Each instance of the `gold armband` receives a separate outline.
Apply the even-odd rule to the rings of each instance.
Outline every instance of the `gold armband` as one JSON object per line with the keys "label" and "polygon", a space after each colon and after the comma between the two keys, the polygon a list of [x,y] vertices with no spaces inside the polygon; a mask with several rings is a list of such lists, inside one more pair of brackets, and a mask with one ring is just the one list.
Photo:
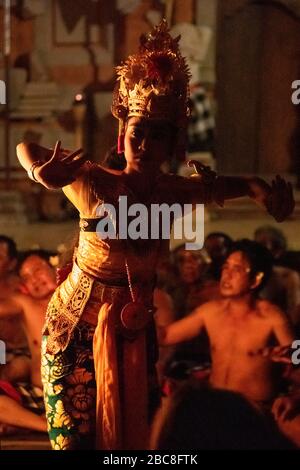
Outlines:
{"label": "gold armband", "polygon": [[38,182],[34,175],[34,171],[37,167],[43,165],[41,164],[45,163],[40,160],[34,161],[27,173],[29,178],[33,181],[36,182]]}

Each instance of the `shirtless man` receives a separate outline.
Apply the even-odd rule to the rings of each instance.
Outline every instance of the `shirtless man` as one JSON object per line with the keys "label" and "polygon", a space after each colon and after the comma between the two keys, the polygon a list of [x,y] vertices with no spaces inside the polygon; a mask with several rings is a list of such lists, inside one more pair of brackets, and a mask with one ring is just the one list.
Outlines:
{"label": "shirtless man", "polygon": [[258,299],[257,294],[269,277],[272,267],[271,259],[266,249],[258,244],[249,240],[242,240],[234,245],[222,268],[220,285],[221,299],[208,302],[195,309],[192,314],[162,330],[161,335],[161,343],[165,345],[173,344],[191,339],[198,335],[202,329],[206,329],[210,341],[212,364],[210,379],[210,384],[214,387],[240,392],[249,399],[257,403],[268,402],[274,398],[278,390],[278,382],[274,373],[274,364],[267,354],[260,354],[265,348],[274,344],[274,340],[280,345],[285,346],[290,345],[295,337],[284,313],[277,307],[267,301]]}
{"label": "shirtless man", "polygon": [[[34,390],[34,394],[39,400],[37,401],[42,401],[42,387],[40,369],[40,356],[42,329],[44,324],[46,309],[50,298],[56,286],[54,271],[47,261],[39,254],[32,253],[27,255],[22,262],[19,269],[19,273],[21,280],[21,291],[12,295],[9,299],[0,301],[0,316],[12,315],[12,312],[19,314],[22,319],[28,342],[31,354],[31,385],[30,390]],[[44,415],[36,414],[22,406],[22,404],[5,395],[0,395],[0,422],[9,425],[42,431],[46,431],[46,421]]]}
{"label": "shirtless man", "polygon": [[[0,378],[7,380],[21,380],[28,376],[29,366],[29,361],[26,337],[23,330],[19,316],[12,314],[5,318],[0,318],[0,339],[6,344],[6,364],[0,366]],[[17,249],[14,240],[4,235],[0,235],[0,301],[6,299],[18,289],[19,281],[18,277],[15,271],[17,262]]]}
{"label": "shirtless man", "polygon": [[18,283],[17,277],[14,271],[17,263],[17,250],[15,242],[10,238],[4,235],[0,235],[0,289],[3,293],[5,289],[14,289]]}

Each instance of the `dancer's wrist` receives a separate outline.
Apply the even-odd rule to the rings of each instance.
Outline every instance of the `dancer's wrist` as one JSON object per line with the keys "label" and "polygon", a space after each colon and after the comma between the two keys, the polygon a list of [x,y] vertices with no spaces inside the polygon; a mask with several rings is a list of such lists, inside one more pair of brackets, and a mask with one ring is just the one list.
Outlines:
{"label": "dancer's wrist", "polygon": [[40,161],[42,160],[38,160],[34,162],[33,162],[27,173],[29,178],[33,181],[39,183],[38,175],[38,171],[37,171],[39,167],[43,165],[44,162]]}

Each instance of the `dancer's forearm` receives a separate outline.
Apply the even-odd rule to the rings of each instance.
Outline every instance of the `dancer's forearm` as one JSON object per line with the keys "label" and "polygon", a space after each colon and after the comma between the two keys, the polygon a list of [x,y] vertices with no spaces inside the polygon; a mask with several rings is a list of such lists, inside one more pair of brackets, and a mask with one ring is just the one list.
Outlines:
{"label": "dancer's forearm", "polygon": [[34,143],[27,143],[23,142],[17,145],[17,156],[20,163],[25,170],[28,171],[34,162],[38,161],[45,162],[49,160],[53,154],[53,150],[39,145]]}

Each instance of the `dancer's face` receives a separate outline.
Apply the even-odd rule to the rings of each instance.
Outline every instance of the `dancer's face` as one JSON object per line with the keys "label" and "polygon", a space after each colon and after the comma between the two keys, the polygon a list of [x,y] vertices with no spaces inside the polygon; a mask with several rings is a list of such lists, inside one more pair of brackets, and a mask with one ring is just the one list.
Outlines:
{"label": "dancer's face", "polygon": [[127,123],[124,142],[125,150],[125,156],[127,164],[127,170],[131,170],[139,172],[157,172],[164,161],[170,158],[172,153],[174,133],[172,127],[168,121],[160,120],[155,120],[138,117],[130,117]]}

